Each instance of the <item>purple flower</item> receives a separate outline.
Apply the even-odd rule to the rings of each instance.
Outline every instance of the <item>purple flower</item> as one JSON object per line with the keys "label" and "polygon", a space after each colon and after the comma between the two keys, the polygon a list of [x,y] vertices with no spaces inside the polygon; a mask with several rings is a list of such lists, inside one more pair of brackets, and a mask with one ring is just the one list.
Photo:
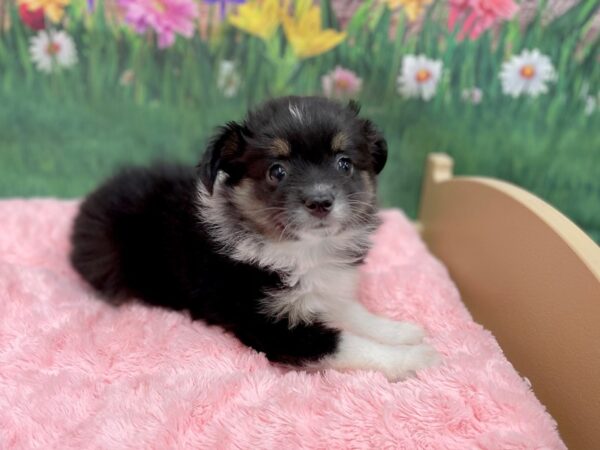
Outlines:
{"label": "purple flower", "polygon": [[144,34],[149,27],[157,33],[159,49],[171,46],[174,42],[176,33],[187,38],[192,37],[194,30],[194,20],[198,15],[197,5],[194,0],[118,0],[118,5],[123,9],[125,21],[132,26],[137,33]]}
{"label": "purple flower", "polygon": [[87,0],[87,8],[89,12],[94,12],[95,10],[95,0]]}
{"label": "purple flower", "polygon": [[245,2],[247,0],[204,0],[206,3],[211,4],[219,4],[220,6],[220,13],[222,18],[224,18],[226,13],[226,8],[227,4],[241,4]]}

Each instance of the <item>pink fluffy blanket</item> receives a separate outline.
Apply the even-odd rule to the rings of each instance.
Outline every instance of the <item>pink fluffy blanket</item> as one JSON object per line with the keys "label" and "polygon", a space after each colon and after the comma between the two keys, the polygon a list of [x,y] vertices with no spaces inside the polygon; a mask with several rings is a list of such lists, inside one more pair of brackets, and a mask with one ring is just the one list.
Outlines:
{"label": "pink fluffy blanket", "polygon": [[68,266],[68,237],[77,202],[45,200],[0,201],[0,448],[120,449],[125,448],[283,449],[300,448],[337,449],[565,449],[551,418],[507,360],[491,334],[472,321],[444,267],[430,255],[407,219],[398,211],[383,212],[385,221],[375,237],[375,244],[362,273],[361,298],[370,309],[387,316],[421,323],[431,335],[431,341],[444,357],[444,363],[404,382],[390,383],[380,374],[372,372],[339,373],[334,371],[308,374],[271,366],[264,356],[246,347],[220,329],[189,320],[188,315],[132,304],[117,309],[101,302]]}

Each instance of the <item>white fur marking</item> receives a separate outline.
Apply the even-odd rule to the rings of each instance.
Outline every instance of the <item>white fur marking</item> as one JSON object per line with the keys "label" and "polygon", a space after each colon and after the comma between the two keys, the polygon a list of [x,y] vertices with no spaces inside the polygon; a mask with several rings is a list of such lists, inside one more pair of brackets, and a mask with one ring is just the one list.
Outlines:
{"label": "white fur marking", "polygon": [[290,103],[289,106],[289,111],[292,116],[293,117],[301,123],[303,123],[303,117],[299,108],[299,107]]}
{"label": "white fur marking", "polygon": [[291,324],[296,324],[300,322],[309,322],[318,314],[322,320],[332,316],[331,311],[341,309],[345,305],[355,301],[358,275],[357,270],[353,267],[341,266],[324,261],[320,264],[312,264],[314,255],[306,254],[298,254],[299,258],[296,262],[296,267],[286,280],[288,285],[294,288],[272,293],[262,302],[266,312],[275,317],[282,317],[287,316]]}

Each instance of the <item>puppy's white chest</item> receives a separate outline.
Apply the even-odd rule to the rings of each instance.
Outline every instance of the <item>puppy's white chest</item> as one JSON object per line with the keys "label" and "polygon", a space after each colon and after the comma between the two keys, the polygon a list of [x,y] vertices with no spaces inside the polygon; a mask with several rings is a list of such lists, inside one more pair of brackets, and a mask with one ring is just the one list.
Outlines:
{"label": "puppy's white chest", "polygon": [[341,258],[336,250],[328,246],[326,242],[311,242],[311,245],[299,246],[291,250],[289,261],[290,265],[286,271],[285,283],[300,294],[311,295],[324,300],[344,300],[353,295],[356,287],[357,275],[356,267],[349,265],[345,259]]}
{"label": "puppy's white chest", "polygon": [[357,271],[354,267],[331,264],[317,264],[310,267],[298,268],[290,274],[286,280],[288,288],[269,296],[265,301],[265,306],[268,313],[280,318],[286,317],[291,324],[314,321],[315,317],[323,314],[328,315],[332,311],[337,310],[345,304],[355,301],[357,286]]}
{"label": "puppy's white chest", "polygon": [[[319,315],[329,315],[333,311],[337,311],[344,305],[357,299],[358,268],[351,264],[352,260],[347,255],[348,249],[352,248],[353,236],[337,236],[323,239],[307,239],[291,242],[269,243],[256,251],[248,252],[245,259],[254,261],[262,267],[277,271],[282,274],[283,289],[267,292],[262,304],[264,312],[276,318],[286,319],[293,325],[303,322],[311,322]],[[248,255],[254,255],[251,259]]]}
{"label": "puppy's white chest", "polygon": [[337,266],[333,264],[318,265],[300,273],[296,274],[297,281],[293,287],[300,293],[307,295],[311,295],[323,302],[338,302],[350,300],[354,298],[357,281],[357,271],[355,267],[341,266]]}

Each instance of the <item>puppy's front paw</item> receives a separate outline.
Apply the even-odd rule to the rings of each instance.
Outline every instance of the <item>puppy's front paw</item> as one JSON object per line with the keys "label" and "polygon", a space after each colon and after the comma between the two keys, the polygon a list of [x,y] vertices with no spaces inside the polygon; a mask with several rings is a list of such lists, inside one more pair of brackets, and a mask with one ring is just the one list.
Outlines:
{"label": "puppy's front paw", "polygon": [[404,364],[404,369],[409,375],[421,369],[437,365],[441,362],[441,358],[438,352],[429,344],[418,344],[420,345],[407,346],[406,354]]}
{"label": "puppy's front paw", "polygon": [[418,325],[407,322],[399,322],[381,318],[380,322],[372,331],[373,339],[384,344],[391,345],[399,345],[420,344],[425,336],[424,330]]}
{"label": "puppy's front paw", "polygon": [[373,368],[382,372],[389,381],[400,381],[412,376],[419,370],[437,365],[441,360],[439,355],[435,349],[430,345],[426,344],[421,344],[417,345],[409,345],[398,347],[390,347],[384,358],[374,364]]}
{"label": "puppy's front paw", "polygon": [[440,362],[440,358],[436,350],[431,346],[427,344],[419,344],[419,345],[396,347],[393,348],[394,351],[389,353],[389,359],[382,362],[380,369],[385,376],[392,382],[403,380],[413,375],[419,370],[436,365]]}
{"label": "puppy's front paw", "polygon": [[391,381],[398,381],[406,378],[419,370],[435,365],[440,361],[440,357],[434,348],[427,344],[392,346],[379,343],[351,334],[343,333],[337,351],[331,356],[321,361],[321,366],[334,368],[339,370],[358,369],[369,369],[381,372]]}

